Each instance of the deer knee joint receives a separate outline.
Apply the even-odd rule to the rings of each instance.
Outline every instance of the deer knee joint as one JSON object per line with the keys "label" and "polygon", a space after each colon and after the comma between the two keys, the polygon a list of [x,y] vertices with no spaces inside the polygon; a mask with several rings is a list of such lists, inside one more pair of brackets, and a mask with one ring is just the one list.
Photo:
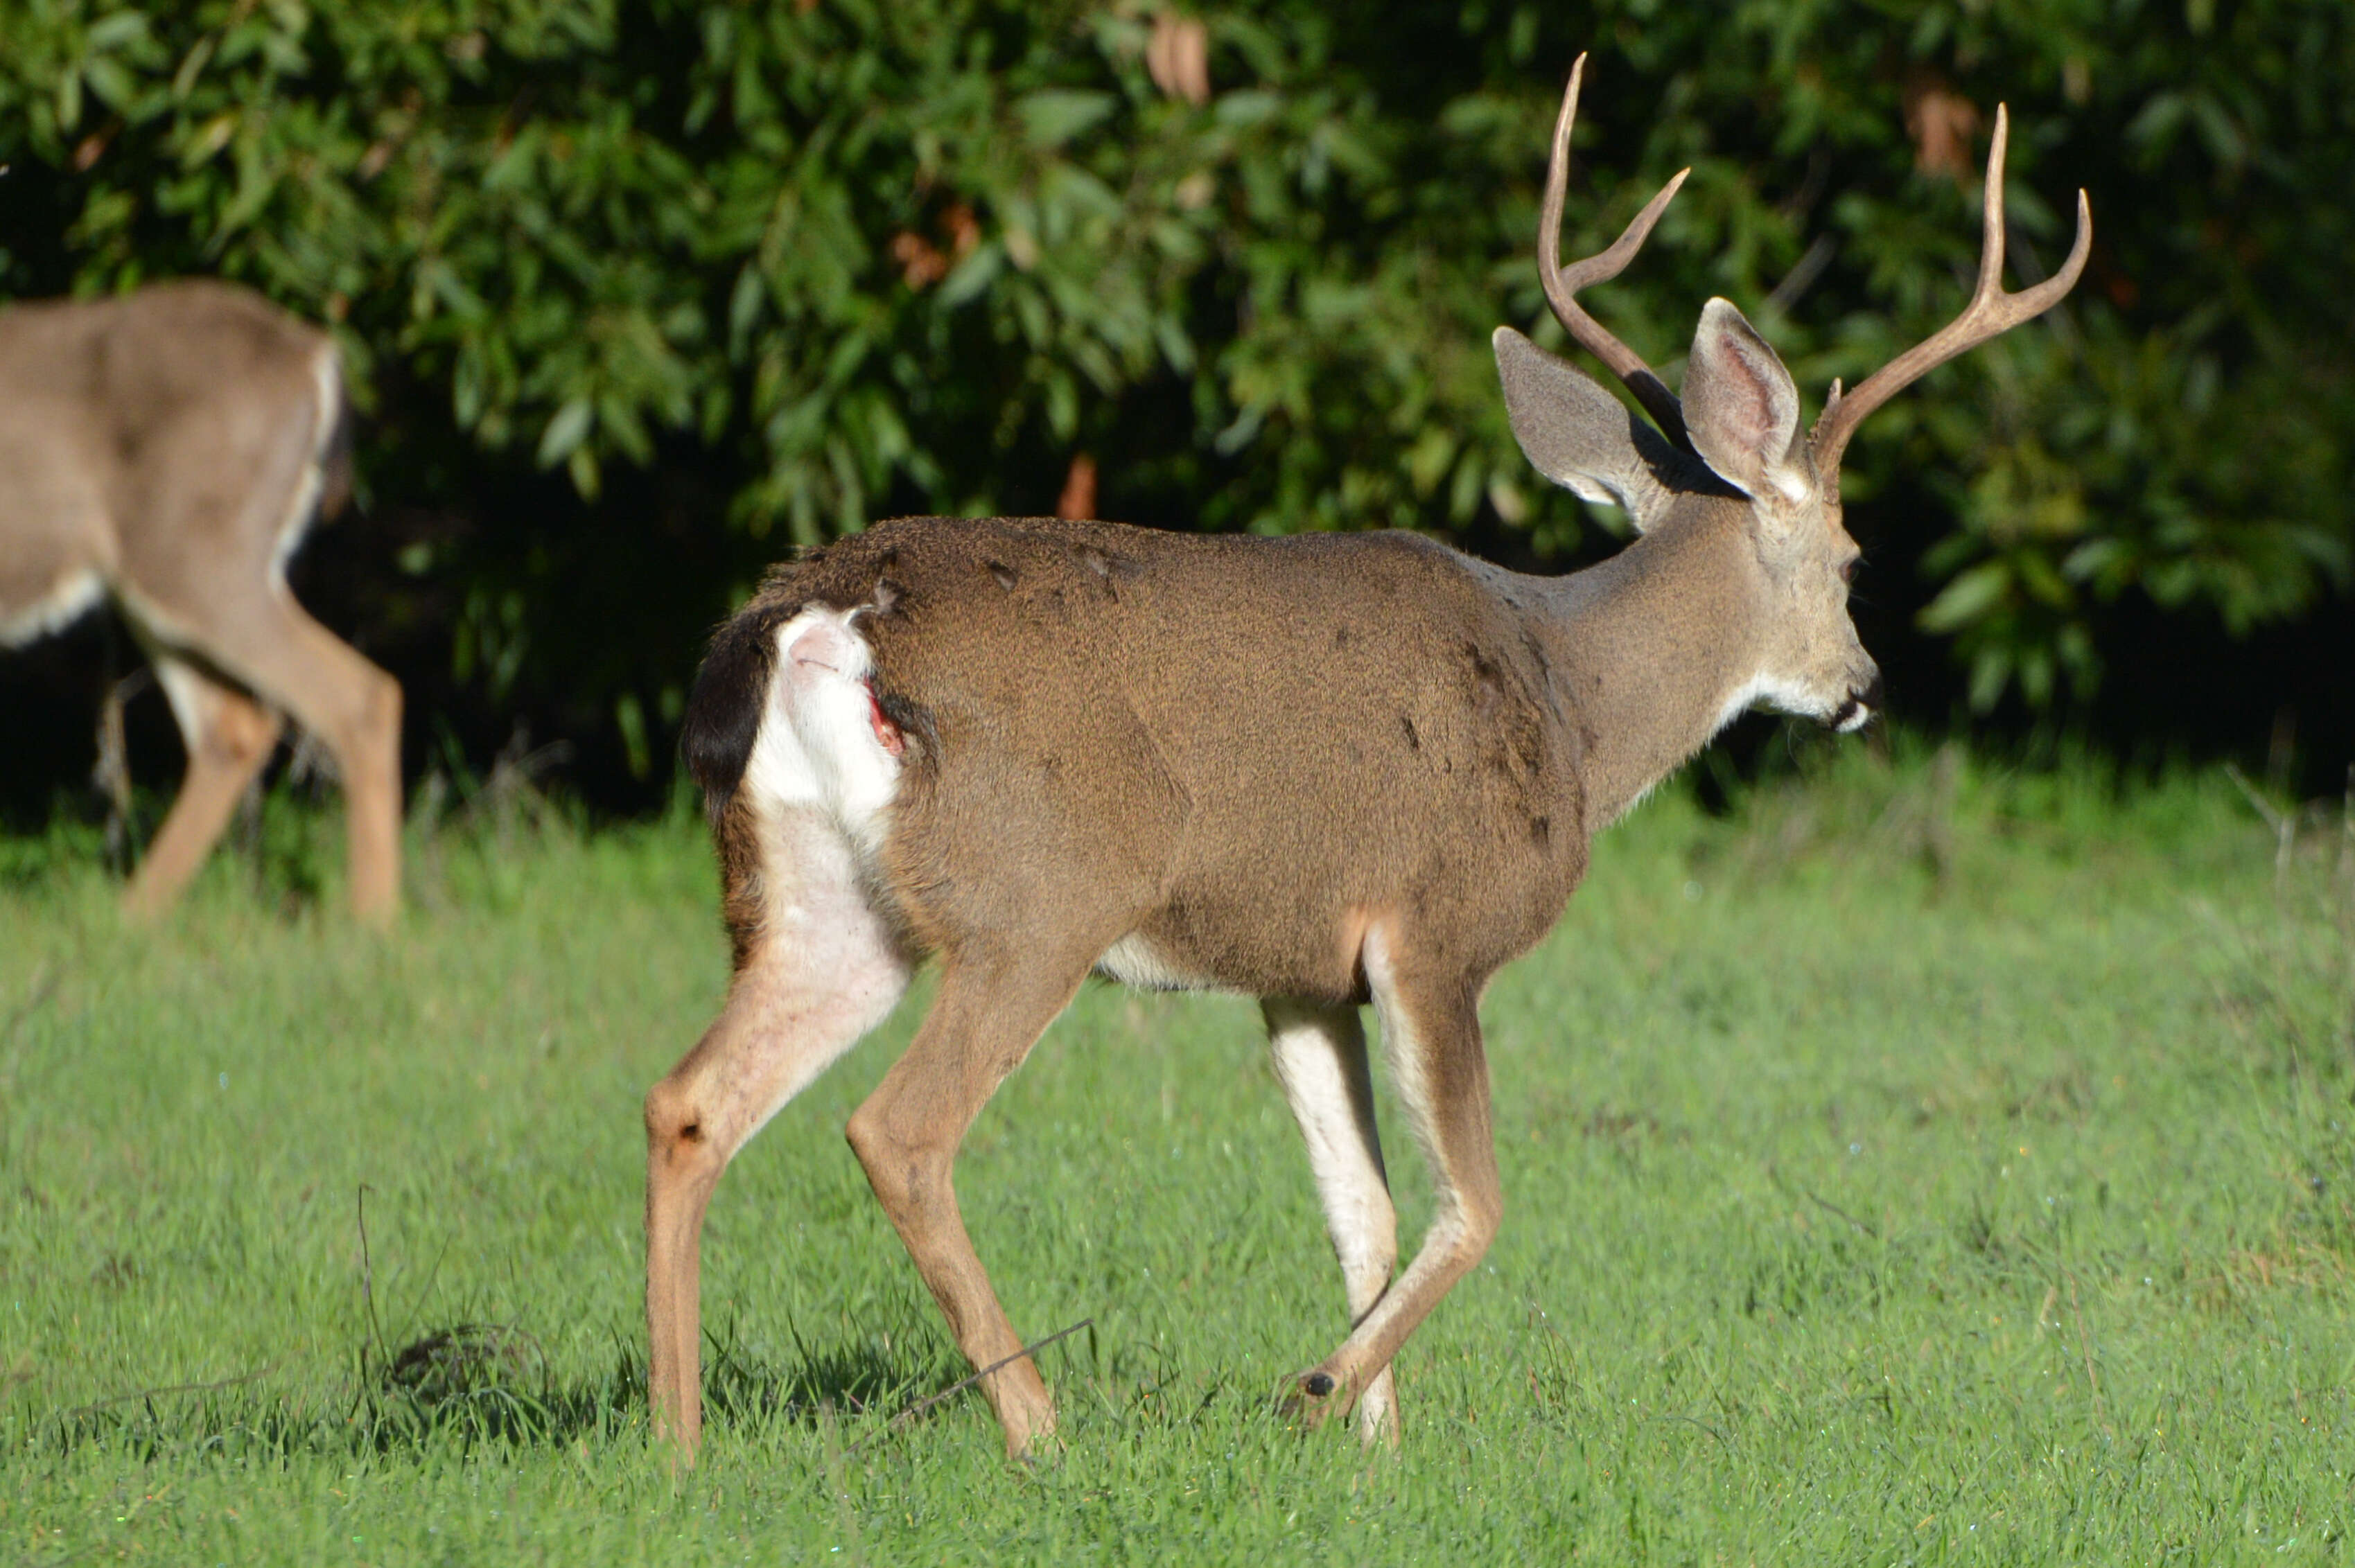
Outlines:
{"label": "deer knee joint", "polygon": [[862,1106],[853,1113],[844,1128],[846,1139],[863,1166],[869,1162],[870,1151],[879,1150],[881,1140],[877,1120],[866,1107]]}
{"label": "deer knee joint", "polygon": [[404,693],[397,678],[369,664],[355,726],[358,743],[372,747],[390,747],[396,758],[404,706]]}
{"label": "deer knee joint", "polygon": [[846,1127],[846,1137],[879,1198],[890,1207],[930,1186],[945,1165],[937,1151],[920,1141],[911,1140],[890,1128],[886,1117],[861,1107]]}
{"label": "deer knee joint", "polygon": [[709,1159],[713,1143],[696,1097],[689,1090],[667,1078],[653,1086],[645,1100],[645,1118],[650,1158],[671,1167]]}
{"label": "deer knee joint", "polygon": [[267,755],[278,740],[283,723],[274,713],[250,704],[223,704],[205,738],[206,749],[225,761],[240,767],[252,765]]}
{"label": "deer knee joint", "polygon": [[404,694],[399,680],[380,668],[372,672],[368,702],[368,714],[378,724],[392,726],[399,725],[403,708]]}
{"label": "deer knee joint", "polygon": [[1485,1254],[1500,1230],[1503,1207],[1501,1191],[1492,1189],[1486,1192],[1464,1194],[1460,1201],[1459,1214],[1465,1245],[1475,1258]]}

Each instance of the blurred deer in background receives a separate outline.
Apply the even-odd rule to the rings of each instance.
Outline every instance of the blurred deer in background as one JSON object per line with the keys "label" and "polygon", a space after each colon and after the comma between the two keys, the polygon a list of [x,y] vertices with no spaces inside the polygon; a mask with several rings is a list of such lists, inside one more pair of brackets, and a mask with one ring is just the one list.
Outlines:
{"label": "blurred deer in background", "polygon": [[[1684,176],[1669,183],[1606,252],[1562,269],[1558,238],[1581,73],[1574,69],[1556,129],[1542,211],[1540,276],[1562,324],[1625,382],[1659,428],[1508,327],[1493,338],[1511,423],[1529,459],[1553,481],[1625,508],[1641,535],[1611,561],[1560,579],[1518,576],[1409,533],[1214,537],[1051,519],[901,519],[782,567],[715,639],[691,698],[684,746],[716,832],[735,973],[719,1019],[645,1102],[651,1400],[657,1429],[691,1457],[698,1440],[699,1232],[718,1177],[750,1136],[892,1010],[922,958],[940,959],[938,996],[911,1044],[848,1122],[848,1139],[1018,1455],[1054,1430],[1055,1406],[975,1255],[950,1175],[975,1114],[1092,971],[1140,987],[1226,991],[1261,998],[1277,1075],[1300,1125],[1340,1266],[1352,1331],[1293,1384],[1292,1404],[1309,1423],[1353,1408],[1368,1442],[1396,1437],[1392,1356],[1491,1243],[1502,1212],[1477,1001],[1492,975],[1550,928],[1586,868],[1589,841],[1754,702],[1855,731],[1879,704],[1880,677],[1846,610],[1857,548],[1841,524],[1839,456],[1863,415],[1933,366],[2050,307],[2084,266],[2091,222],[2081,195],[2076,245],[2059,275],[2019,295],[2002,292],[2004,120],[1994,130],[1978,291],[1960,319],[1828,406],[1810,436],[1788,371],[1731,303],[1704,306],[1678,398],[1574,299],[1631,261]],[[1420,1252],[1394,1279],[1396,1243],[1359,1008],[1371,1002],[1391,1078],[1431,1171],[1437,1202]]]}
{"label": "blurred deer in background", "polygon": [[348,482],[336,438],[344,403],[337,351],[328,336],[240,288],[196,280],[155,286],[119,299],[19,304],[0,313],[0,647],[54,631],[111,596],[149,654],[187,748],[183,788],[125,895],[128,910],[144,916],[166,908],[197,870],[279,738],[284,713],[320,737],[335,758],[347,801],[349,897],[359,918],[380,926],[393,918],[399,897],[400,687],[392,678],[318,625],[290,596],[284,567],[316,511],[338,507]]}

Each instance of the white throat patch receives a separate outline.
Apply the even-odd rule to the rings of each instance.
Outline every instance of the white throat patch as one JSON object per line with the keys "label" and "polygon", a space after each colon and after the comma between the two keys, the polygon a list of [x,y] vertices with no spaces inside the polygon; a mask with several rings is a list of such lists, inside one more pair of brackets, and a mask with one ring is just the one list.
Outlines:
{"label": "white throat patch", "polygon": [[1806,717],[1822,717],[1828,711],[1823,704],[1811,699],[1798,685],[1765,673],[1757,674],[1735,689],[1729,696],[1709,732],[1712,738],[1746,710],[1763,702],[1775,711]]}

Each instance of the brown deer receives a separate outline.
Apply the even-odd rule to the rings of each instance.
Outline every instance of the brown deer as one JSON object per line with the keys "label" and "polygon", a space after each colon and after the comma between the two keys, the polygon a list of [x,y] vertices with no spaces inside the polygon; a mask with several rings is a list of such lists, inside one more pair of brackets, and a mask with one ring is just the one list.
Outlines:
{"label": "brown deer", "polygon": [[286,713],[326,743],[347,796],[349,898],[361,919],[389,923],[399,901],[400,689],[395,680],[312,620],[289,593],[284,567],[316,511],[336,511],[347,485],[337,434],[344,403],[338,355],[331,338],[237,286],[192,280],[155,286],[118,299],[15,305],[0,314],[0,647],[25,641],[62,626],[111,596],[148,652],[186,747],[186,778],[126,894],[128,910],[149,916],[169,906],[205,860],[240,795],[272,753]]}
{"label": "brown deer", "polygon": [[[1305,1138],[1354,1327],[1294,1388],[1292,1405],[1310,1424],[1354,1406],[1366,1440],[1395,1439],[1394,1352],[1496,1234],[1501,1209],[1477,1001],[1493,973],[1547,933],[1582,874],[1589,840],[1755,701],[1854,731],[1873,714],[1880,682],[1845,609],[1857,549],[1840,522],[1838,459],[1857,420],[1928,368],[2045,309],[2070,289],[2087,256],[2088,212],[2062,272],[2023,294],[2001,292],[2003,120],[1990,156],[1979,289],[1961,319],[1830,406],[1808,437],[1791,376],[1730,303],[1704,307],[1679,400],[1572,298],[1630,261],[1676,189],[1664,189],[1607,252],[1562,270],[1558,237],[1580,73],[1574,69],[1554,135],[1540,242],[1546,292],[1571,335],[1616,370],[1662,427],[1653,430],[1593,381],[1508,328],[1494,334],[1506,400],[1520,445],[1549,478],[1626,509],[1641,536],[1605,564],[1557,580],[1518,576],[1410,534],[1217,538],[1046,519],[900,519],[783,567],[717,636],[696,683],[684,742],[719,843],[735,973],[719,1020],[646,1100],[649,1373],[655,1429],[692,1457],[698,1439],[698,1245],[707,1203],[730,1157],[787,1101],[887,1015],[922,957],[940,959],[938,997],[911,1045],[849,1121],[847,1138],[1019,1456],[1055,1427],[1051,1397],[999,1305],[961,1221],[951,1167],[970,1121],[1092,971],[1142,987],[1220,990],[1261,997],[1277,1075]],[[1401,1275],[1359,1009],[1368,1002],[1438,1197],[1422,1249]]]}

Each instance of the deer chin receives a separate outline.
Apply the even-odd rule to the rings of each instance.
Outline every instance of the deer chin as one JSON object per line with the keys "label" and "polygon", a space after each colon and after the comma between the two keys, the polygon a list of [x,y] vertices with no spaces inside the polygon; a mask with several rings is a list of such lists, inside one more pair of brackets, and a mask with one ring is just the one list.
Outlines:
{"label": "deer chin", "polygon": [[1747,710],[1762,705],[1773,711],[1832,722],[1835,716],[1829,705],[1799,684],[1763,672],[1735,688],[1727,697],[1710,730],[1712,737]]}

